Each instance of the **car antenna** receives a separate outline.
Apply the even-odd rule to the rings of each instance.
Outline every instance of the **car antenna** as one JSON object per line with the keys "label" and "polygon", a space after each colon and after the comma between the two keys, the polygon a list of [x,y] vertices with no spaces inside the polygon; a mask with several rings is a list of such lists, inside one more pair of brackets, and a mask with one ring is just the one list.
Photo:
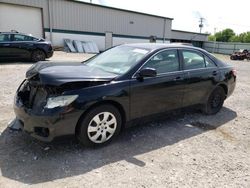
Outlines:
{"label": "car antenna", "polygon": [[11,30],[11,32],[18,33],[20,33],[16,30]]}

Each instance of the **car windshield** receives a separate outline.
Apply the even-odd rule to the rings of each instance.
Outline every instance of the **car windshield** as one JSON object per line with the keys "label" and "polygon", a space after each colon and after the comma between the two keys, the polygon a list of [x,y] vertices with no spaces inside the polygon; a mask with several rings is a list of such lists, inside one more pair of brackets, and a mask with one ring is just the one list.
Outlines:
{"label": "car windshield", "polygon": [[149,53],[149,49],[140,48],[128,46],[118,46],[106,51],[99,55],[93,58],[86,62],[84,63],[88,66],[92,67],[99,68],[107,72],[110,72],[119,75],[121,75],[125,73],[135,65],[141,60]]}

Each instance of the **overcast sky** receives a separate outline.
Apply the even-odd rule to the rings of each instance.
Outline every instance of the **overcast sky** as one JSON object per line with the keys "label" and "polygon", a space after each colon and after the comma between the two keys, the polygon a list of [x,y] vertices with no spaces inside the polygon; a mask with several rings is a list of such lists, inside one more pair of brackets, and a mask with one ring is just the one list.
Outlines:
{"label": "overcast sky", "polygon": [[[172,25],[172,29],[191,31],[195,32],[199,32],[199,18],[201,17],[205,18],[204,27],[202,31],[205,32],[214,33],[214,28],[218,31],[227,28],[231,28],[237,33],[245,32],[250,30],[250,0],[240,0],[236,1],[222,0],[160,0],[92,0],[92,3],[100,4],[108,6],[131,10],[152,14],[168,17],[174,18]],[[82,1],[90,2],[90,0],[84,0]],[[237,3],[239,4],[237,7]]]}

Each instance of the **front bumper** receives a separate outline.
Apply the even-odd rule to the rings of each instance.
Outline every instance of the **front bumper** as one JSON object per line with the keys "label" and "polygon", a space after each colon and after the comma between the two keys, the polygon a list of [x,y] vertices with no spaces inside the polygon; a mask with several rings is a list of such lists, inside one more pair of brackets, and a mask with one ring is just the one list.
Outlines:
{"label": "front bumper", "polygon": [[22,125],[22,130],[30,135],[35,138],[42,141],[49,142],[53,140],[56,137],[75,134],[75,128],[80,117],[82,113],[81,111],[72,108],[69,112],[69,110],[65,111],[65,108],[57,108],[40,112],[35,112],[34,110],[26,108],[18,97],[16,97],[14,107],[14,111],[18,120]]}

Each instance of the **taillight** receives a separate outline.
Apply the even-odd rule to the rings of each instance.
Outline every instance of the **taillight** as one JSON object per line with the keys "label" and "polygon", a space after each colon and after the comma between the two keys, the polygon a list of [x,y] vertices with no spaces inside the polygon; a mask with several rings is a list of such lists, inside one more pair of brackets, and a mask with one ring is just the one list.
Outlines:
{"label": "taillight", "polygon": [[236,78],[237,73],[236,69],[233,69],[232,72],[232,73]]}
{"label": "taillight", "polygon": [[49,51],[52,51],[53,49],[51,44],[49,44]]}

